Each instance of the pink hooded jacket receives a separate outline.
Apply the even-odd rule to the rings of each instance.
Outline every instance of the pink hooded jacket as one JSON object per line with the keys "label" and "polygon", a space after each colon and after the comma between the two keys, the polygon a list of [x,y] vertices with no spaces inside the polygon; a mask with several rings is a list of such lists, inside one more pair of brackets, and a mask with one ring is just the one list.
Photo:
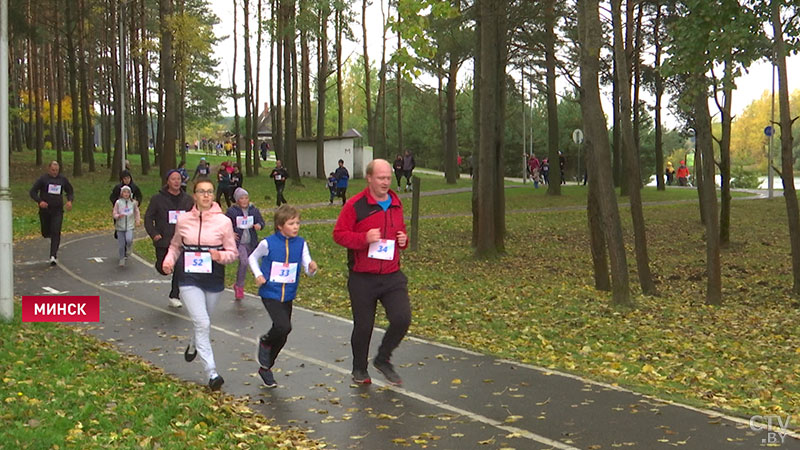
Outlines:
{"label": "pink hooded jacket", "polygon": [[230,219],[224,215],[219,205],[215,201],[209,210],[201,213],[195,205],[190,211],[178,216],[174,235],[170,243],[168,252],[161,267],[165,269],[172,269],[183,251],[182,246],[222,246],[223,250],[219,250],[220,260],[215,262],[222,264],[228,264],[237,260],[238,254],[235,236]]}

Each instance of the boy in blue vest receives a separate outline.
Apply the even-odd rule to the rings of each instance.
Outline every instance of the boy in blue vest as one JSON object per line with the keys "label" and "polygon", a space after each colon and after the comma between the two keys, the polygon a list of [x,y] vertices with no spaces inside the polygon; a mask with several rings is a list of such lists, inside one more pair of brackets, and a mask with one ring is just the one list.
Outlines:
{"label": "boy in blue vest", "polygon": [[263,239],[248,258],[249,266],[255,277],[261,299],[272,321],[272,326],[268,333],[260,336],[258,341],[257,358],[260,365],[258,372],[265,386],[271,388],[278,387],[271,369],[291,330],[292,301],[295,297],[299,281],[299,267],[302,266],[308,275],[315,275],[318,265],[311,259],[307,243],[298,235],[300,224],[300,213],[296,208],[284,203],[276,211],[274,217],[275,233]]}

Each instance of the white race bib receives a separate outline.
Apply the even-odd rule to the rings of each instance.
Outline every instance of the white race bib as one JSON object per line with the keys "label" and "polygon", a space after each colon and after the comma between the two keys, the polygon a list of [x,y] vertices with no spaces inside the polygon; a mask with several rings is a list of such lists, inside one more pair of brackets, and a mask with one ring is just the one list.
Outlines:
{"label": "white race bib", "polygon": [[368,252],[368,257],[370,258],[384,260],[393,260],[394,256],[395,248],[395,240],[391,240],[381,239],[380,241],[374,242],[370,244]]}
{"label": "white race bib", "polygon": [[253,227],[254,223],[254,216],[237,216],[236,219],[237,228],[242,229],[249,229]]}
{"label": "white race bib", "polygon": [[187,273],[206,273],[204,274],[212,273],[212,262],[210,252],[187,252],[184,253],[184,271]]}
{"label": "white race bib", "polygon": [[179,210],[169,210],[168,212],[169,224],[176,224],[179,215],[184,213],[187,211]]}
{"label": "white race bib", "polygon": [[124,209],[123,207],[122,213],[123,215],[128,216],[132,214],[133,212],[132,208],[130,207],[125,207]]}
{"label": "white race bib", "polygon": [[296,281],[297,273],[297,263],[284,263],[273,261],[271,267],[269,281],[279,283],[293,283]]}
{"label": "white race bib", "polygon": [[274,178],[276,182],[277,181],[281,181],[282,180],[282,176],[280,174],[276,174]]}
{"label": "white race bib", "polygon": [[48,184],[48,193],[51,194],[60,195],[62,191],[62,186],[58,184]]}

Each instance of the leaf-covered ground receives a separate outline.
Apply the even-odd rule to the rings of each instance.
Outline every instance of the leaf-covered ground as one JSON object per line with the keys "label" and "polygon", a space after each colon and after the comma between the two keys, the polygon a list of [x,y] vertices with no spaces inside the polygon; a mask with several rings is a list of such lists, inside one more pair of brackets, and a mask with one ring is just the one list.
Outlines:
{"label": "leaf-covered ground", "polygon": [[[645,207],[651,265],[661,296],[652,298],[639,296],[628,209],[621,208],[636,308],[628,310],[611,308],[608,294],[593,290],[585,211],[567,209],[508,214],[505,257],[490,261],[475,261],[470,247],[471,220],[469,216],[422,220],[420,251],[403,255],[403,268],[409,276],[414,316],[410,333],[498,356],[564,370],[692,404],[726,410],[744,416],[755,414],[791,414],[793,427],[800,425],[800,391],[797,387],[800,370],[800,302],[790,294],[791,269],[784,199],[734,201],[732,220],[732,246],[722,253],[724,306],[714,308],[703,305],[705,278],[703,228],[694,202]],[[297,305],[350,317],[344,250],[331,241],[331,224],[302,226],[301,234],[309,240],[313,257],[320,265],[319,275],[302,281]],[[585,205],[585,188],[570,186],[559,199],[527,187],[507,190],[507,210]],[[469,193],[425,198],[420,206],[424,214],[469,214]],[[269,221],[271,203],[261,199],[275,188],[262,172],[261,179],[244,181]],[[64,221],[66,231],[111,228],[106,216],[99,213],[77,222]],[[696,200],[696,191],[672,189],[660,193],[644,189],[645,200]],[[96,181],[96,196],[85,199],[86,206],[100,211],[110,207],[106,198],[113,183]],[[292,187],[301,203],[328,201],[323,186]],[[303,218],[336,218],[338,206],[303,210]],[[151,244],[140,240],[134,249],[144,257],[153,259]],[[445,188],[444,180],[432,178],[424,191]],[[355,181],[351,191],[357,191],[364,181]],[[248,280],[248,292],[256,291],[252,280]],[[15,195],[15,227],[19,195]],[[235,270],[227,271],[230,283]]]}
{"label": "leaf-covered ground", "polygon": [[135,357],[120,354],[111,346],[72,328],[46,323],[20,323],[18,307],[15,322],[0,325],[0,360],[3,370],[0,386],[0,420],[3,424],[2,448],[217,448],[324,448],[323,444],[310,440],[301,431],[282,429],[248,408],[246,400],[217,393],[213,394],[192,384],[177,379]]}

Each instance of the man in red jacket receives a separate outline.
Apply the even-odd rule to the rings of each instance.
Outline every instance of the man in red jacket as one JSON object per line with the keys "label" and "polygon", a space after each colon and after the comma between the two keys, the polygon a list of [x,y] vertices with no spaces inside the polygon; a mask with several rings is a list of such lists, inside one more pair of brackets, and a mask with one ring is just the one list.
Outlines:
{"label": "man in red jacket", "polygon": [[333,232],[334,241],[348,249],[348,262],[349,272],[348,285],[354,324],[351,340],[353,356],[353,382],[367,384],[372,382],[367,370],[370,339],[372,334],[378,299],[383,304],[389,324],[373,364],[391,384],[400,385],[402,381],[390,361],[391,354],[400,344],[410,325],[411,315],[406,276],[399,269],[399,250],[407,248],[408,240],[403,215],[402,203],[396,193],[390,190],[392,179],[392,166],[384,159],[376,159],[369,163],[366,170],[367,188],[349,199],[341,211]]}

